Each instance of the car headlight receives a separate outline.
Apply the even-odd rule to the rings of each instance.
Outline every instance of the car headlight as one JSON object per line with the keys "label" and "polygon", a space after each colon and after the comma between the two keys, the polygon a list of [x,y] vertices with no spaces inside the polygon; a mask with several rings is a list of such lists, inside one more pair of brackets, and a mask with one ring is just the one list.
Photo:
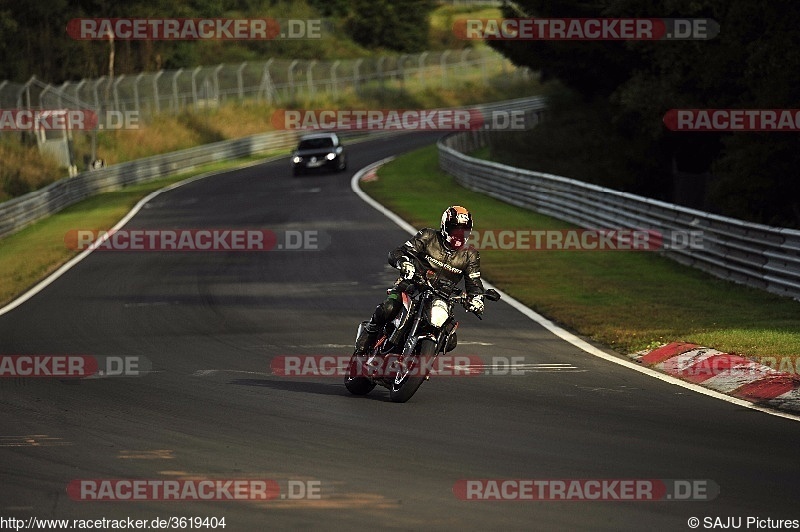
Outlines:
{"label": "car headlight", "polygon": [[440,299],[436,299],[431,303],[429,317],[429,321],[434,327],[439,328],[445,323],[449,316],[449,308],[446,302]]}
{"label": "car headlight", "polygon": [[294,156],[292,160],[294,164],[295,163],[296,164],[302,161],[302,158],[299,156]]}
{"label": "car headlight", "polygon": [[326,155],[326,159],[331,161],[336,158],[336,153],[331,152]]}

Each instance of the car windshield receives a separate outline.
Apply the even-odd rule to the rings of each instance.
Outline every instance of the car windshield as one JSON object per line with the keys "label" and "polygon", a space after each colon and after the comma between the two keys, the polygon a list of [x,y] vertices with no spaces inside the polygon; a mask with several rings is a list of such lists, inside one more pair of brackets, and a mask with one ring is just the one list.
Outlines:
{"label": "car windshield", "polygon": [[321,149],[333,147],[333,142],[332,138],[328,137],[324,137],[320,138],[314,138],[301,140],[298,147],[299,150]]}

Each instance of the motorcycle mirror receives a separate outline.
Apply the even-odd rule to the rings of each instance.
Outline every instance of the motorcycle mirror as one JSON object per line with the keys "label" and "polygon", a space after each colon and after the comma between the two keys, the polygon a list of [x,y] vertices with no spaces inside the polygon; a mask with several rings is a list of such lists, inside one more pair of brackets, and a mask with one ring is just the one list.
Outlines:
{"label": "motorcycle mirror", "polygon": [[487,299],[491,301],[499,301],[501,298],[500,294],[497,291],[493,289],[489,289],[484,294],[486,298]]}

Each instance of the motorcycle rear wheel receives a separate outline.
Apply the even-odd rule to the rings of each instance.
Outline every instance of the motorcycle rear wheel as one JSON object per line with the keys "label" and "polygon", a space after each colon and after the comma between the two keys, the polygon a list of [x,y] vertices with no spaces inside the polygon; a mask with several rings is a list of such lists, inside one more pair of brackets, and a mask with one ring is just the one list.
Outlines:
{"label": "motorcycle rear wheel", "polygon": [[365,395],[372,391],[376,386],[375,382],[368,378],[361,376],[361,370],[365,356],[354,353],[351,358],[344,379],[344,383],[348,391],[355,395]]}

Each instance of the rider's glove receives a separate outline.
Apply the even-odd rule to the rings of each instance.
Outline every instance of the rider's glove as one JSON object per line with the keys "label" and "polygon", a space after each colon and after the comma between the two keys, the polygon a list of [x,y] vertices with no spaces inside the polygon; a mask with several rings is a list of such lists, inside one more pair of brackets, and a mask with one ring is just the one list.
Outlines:
{"label": "rider's glove", "polygon": [[469,303],[468,307],[468,311],[473,312],[480,314],[484,311],[484,303],[482,295],[473,296]]}
{"label": "rider's glove", "polygon": [[405,260],[399,263],[399,268],[403,273],[404,279],[412,279],[415,273],[415,266],[409,261]]}

